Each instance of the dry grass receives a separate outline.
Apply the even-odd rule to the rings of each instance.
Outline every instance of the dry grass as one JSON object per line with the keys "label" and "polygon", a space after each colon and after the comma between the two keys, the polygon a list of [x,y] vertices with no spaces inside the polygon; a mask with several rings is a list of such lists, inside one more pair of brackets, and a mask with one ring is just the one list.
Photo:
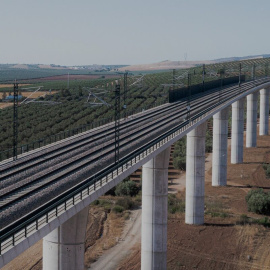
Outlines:
{"label": "dry grass", "polygon": [[106,250],[116,245],[120,238],[124,227],[125,221],[123,217],[118,214],[112,212],[107,215],[107,218],[103,225],[103,230],[102,235],[100,238],[96,240],[95,244],[88,248],[85,253],[85,265],[90,268],[90,264],[94,262],[103,254],[104,250]]}
{"label": "dry grass", "polygon": [[[31,94],[31,98],[36,98],[42,96],[44,96],[50,94],[50,92],[48,91],[39,91],[34,93],[32,92],[28,92],[24,91],[20,93],[22,93],[22,96],[27,97],[29,97]],[[0,92],[0,98],[2,98],[3,94],[3,92]],[[58,91],[51,91],[51,94],[53,94],[57,92]],[[8,96],[8,93],[7,94]]]}
{"label": "dry grass", "polygon": [[[0,88],[9,88],[13,87],[13,84],[0,84]],[[32,84],[30,84],[20,84],[20,86],[28,86]]]}
{"label": "dry grass", "polygon": [[[50,93],[49,91],[39,91],[34,93],[32,92],[22,92],[22,95],[25,97],[29,97],[31,95],[30,99],[31,98],[37,98],[43,96],[49,95]],[[1,102],[3,103],[0,103],[0,109],[2,109],[13,105],[13,103],[7,102],[9,103],[5,102]],[[3,93],[4,92],[0,92],[0,99],[2,99]],[[51,95],[52,94],[54,94],[58,91],[51,91]],[[7,94],[8,96],[8,93]]]}
{"label": "dry grass", "polygon": [[0,109],[2,109],[13,105],[13,103],[0,103]]}

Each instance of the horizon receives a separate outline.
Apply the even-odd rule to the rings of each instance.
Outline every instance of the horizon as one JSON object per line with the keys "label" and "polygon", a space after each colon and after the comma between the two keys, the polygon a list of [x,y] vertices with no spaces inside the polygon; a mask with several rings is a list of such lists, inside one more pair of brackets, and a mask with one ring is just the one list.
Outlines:
{"label": "horizon", "polygon": [[[160,63],[165,62],[190,62],[202,62],[222,60],[234,58],[242,58],[246,59],[253,58],[258,58],[262,57],[266,55],[266,57],[270,57],[270,54],[266,53],[262,53],[264,54],[255,55],[237,56],[222,57],[217,59],[191,60],[172,60],[168,59],[150,63],[138,64],[135,65],[143,65]],[[129,64],[120,64],[116,63],[112,64],[98,64],[100,63],[81,65],[62,65],[55,63],[48,64],[40,63],[0,63],[0,65],[45,65],[43,66],[50,65],[54,65],[57,67],[71,67],[90,66],[133,66]]]}

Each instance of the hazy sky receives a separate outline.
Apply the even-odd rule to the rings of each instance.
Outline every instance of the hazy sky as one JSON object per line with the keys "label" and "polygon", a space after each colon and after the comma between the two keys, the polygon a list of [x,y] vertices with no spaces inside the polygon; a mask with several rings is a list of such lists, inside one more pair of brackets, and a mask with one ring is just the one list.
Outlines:
{"label": "hazy sky", "polygon": [[264,0],[0,0],[0,63],[36,63],[70,65],[99,64],[136,64],[151,63],[166,60],[184,60],[185,53],[187,53],[187,60],[206,60],[234,56],[241,56],[270,53],[270,0]]}

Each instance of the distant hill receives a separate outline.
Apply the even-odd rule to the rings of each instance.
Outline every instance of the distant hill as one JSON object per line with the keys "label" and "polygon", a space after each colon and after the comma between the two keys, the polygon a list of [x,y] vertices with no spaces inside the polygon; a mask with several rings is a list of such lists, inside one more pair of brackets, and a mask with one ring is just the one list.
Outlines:
{"label": "distant hill", "polygon": [[219,63],[221,62],[236,61],[246,60],[251,59],[266,58],[270,57],[270,54],[264,54],[262,55],[255,55],[249,56],[239,57],[235,57],[223,58],[212,60],[215,62],[219,62]]}
{"label": "distant hill", "polygon": [[197,61],[173,61],[167,60],[156,63],[147,64],[135,65],[127,66],[123,68],[119,68],[119,71],[126,71],[124,70],[133,71],[148,71],[161,70],[178,69],[182,69],[194,67],[198,65],[207,64],[219,63],[233,61],[247,60],[248,59],[263,58],[270,57],[270,54],[264,54],[262,55],[258,55],[239,57],[234,57],[222,58],[213,60]]}

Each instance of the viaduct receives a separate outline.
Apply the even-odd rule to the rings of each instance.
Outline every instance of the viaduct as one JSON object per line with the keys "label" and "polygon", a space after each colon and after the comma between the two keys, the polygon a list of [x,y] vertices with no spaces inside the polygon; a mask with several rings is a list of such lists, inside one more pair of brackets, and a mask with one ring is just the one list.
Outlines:
{"label": "viaduct", "polygon": [[[172,125],[166,130],[152,138],[150,142],[143,140],[141,144],[136,146],[137,150],[128,155],[112,166],[107,166],[102,173],[84,177],[88,180],[74,189],[70,188],[68,194],[52,201],[48,207],[39,207],[37,211],[31,210],[27,218],[18,222],[14,221],[4,227],[1,232],[0,245],[1,243],[0,268],[39,240],[43,238],[43,269],[49,270],[58,269],[84,269],[84,246],[89,204],[124,179],[142,165],[142,218],[141,265],[142,269],[166,269],[167,257],[167,206],[168,184],[168,170],[170,146],[182,137],[187,135],[186,178],[186,200],[185,223],[190,224],[204,224],[204,189],[206,121],[213,116],[213,151],[212,186],[225,186],[227,179],[227,151],[228,113],[231,105],[232,109],[231,163],[243,163],[244,110],[245,98],[247,102],[246,121],[246,147],[256,147],[257,131],[257,115],[258,99],[260,111],[259,135],[268,135],[269,103],[270,79],[266,77],[245,83],[227,87],[220,100],[220,92],[207,91],[202,95],[195,95],[190,105],[194,112],[188,120],[186,116],[186,102],[178,102],[181,110],[177,111],[178,115],[170,120]],[[0,168],[12,167],[10,160],[0,164]],[[154,113],[155,109],[134,116],[134,120],[143,114]],[[50,146],[40,150],[39,155],[49,151]],[[169,105],[160,106],[159,110],[166,110]],[[21,159],[28,159],[31,153],[23,155]]]}

